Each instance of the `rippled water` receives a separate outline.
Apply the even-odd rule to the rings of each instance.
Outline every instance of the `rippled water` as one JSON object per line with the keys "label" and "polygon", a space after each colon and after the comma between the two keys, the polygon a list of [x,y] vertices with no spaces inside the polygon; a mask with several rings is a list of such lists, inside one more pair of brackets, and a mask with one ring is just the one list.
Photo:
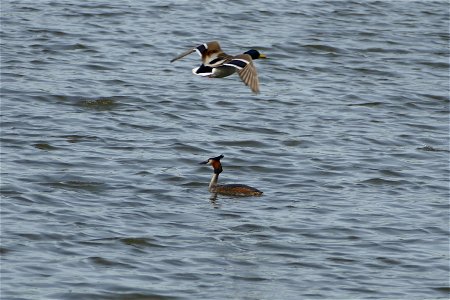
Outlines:
{"label": "rippled water", "polygon": [[[1,100],[1,293],[2,299],[409,299],[446,299],[449,294],[449,49],[449,10],[447,1],[207,1],[152,1],[8,1],[2,1]],[[234,76],[220,80],[195,77],[189,71],[200,63],[196,54],[170,65],[169,60],[189,47],[215,39],[220,41],[225,51],[233,55],[255,47],[271,59],[256,61],[262,92],[256,96]],[[264,191],[264,196],[252,198],[218,197],[212,200],[207,188],[212,171],[198,162],[224,153],[222,182],[243,182]]]}

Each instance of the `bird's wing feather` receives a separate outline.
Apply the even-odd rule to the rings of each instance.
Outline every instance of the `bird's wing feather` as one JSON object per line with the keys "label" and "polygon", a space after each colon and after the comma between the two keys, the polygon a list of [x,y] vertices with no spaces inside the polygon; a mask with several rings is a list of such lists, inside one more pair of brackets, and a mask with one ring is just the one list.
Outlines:
{"label": "bird's wing feather", "polygon": [[230,61],[223,65],[232,66],[238,69],[238,73],[242,81],[255,93],[259,93],[259,82],[256,69],[253,63],[251,56],[247,54],[242,54],[236,56]]}
{"label": "bird's wing feather", "polygon": [[170,61],[171,63],[184,57],[190,54],[196,50],[196,48],[192,48],[194,49],[188,49],[190,50],[186,51],[173,59]]}
{"label": "bird's wing feather", "polygon": [[[198,45],[198,46],[188,50],[171,60],[170,62],[173,62],[186,56],[194,52],[196,52],[202,57],[205,55],[209,48],[211,43],[206,43],[208,44],[204,44]],[[217,45],[219,48],[218,44],[217,42]]]}

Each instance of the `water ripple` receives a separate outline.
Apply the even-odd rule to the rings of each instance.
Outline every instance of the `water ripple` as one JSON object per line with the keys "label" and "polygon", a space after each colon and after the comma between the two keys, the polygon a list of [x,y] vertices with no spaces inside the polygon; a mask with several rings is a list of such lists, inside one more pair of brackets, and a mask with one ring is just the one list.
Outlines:
{"label": "water ripple", "polygon": [[[445,298],[448,294],[448,216],[449,178],[448,13],[443,1],[420,2],[356,1],[257,2],[233,1],[150,3],[143,1],[101,3],[70,0],[61,2],[10,1],[2,4],[1,169],[2,297],[14,299],[223,299],[292,299]],[[262,93],[254,96],[236,75],[222,80],[194,77],[190,70],[200,63],[195,54],[171,64],[170,59],[190,47],[217,38],[227,53],[238,54],[254,47],[267,55],[268,59],[255,61]],[[213,170],[197,163],[224,153],[220,183],[244,183],[265,191],[262,198],[212,197],[207,189]]]}

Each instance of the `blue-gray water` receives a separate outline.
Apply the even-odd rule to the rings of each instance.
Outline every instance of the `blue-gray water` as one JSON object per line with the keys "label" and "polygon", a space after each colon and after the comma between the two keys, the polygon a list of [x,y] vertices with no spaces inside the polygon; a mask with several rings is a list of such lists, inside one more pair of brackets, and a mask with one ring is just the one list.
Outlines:
{"label": "blue-gray water", "polygon": [[[1,174],[1,299],[446,299],[449,295],[449,48],[449,9],[447,1],[142,1],[6,1],[1,4]],[[217,38],[226,52],[234,55],[255,47],[270,58],[254,62],[260,74],[261,94],[255,95],[235,76],[223,79],[196,78],[190,71],[201,62],[195,53],[170,65],[169,60],[190,47]],[[244,198],[220,197],[212,201],[207,187],[213,170],[197,163],[224,153],[221,183],[246,183],[264,191],[263,197]]]}

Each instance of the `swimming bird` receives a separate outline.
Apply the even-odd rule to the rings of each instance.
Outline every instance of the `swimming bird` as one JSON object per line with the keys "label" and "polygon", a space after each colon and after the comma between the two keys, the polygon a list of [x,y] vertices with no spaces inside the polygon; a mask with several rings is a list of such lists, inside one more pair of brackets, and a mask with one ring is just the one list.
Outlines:
{"label": "swimming bird", "polygon": [[219,185],[217,184],[219,175],[223,170],[220,160],[225,156],[221,155],[213,158],[211,158],[199,164],[210,164],[213,168],[214,172],[209,185],[209,190],[211,193],[238,196],[259,196],[264,193],[255,188],[251,187],[247,185],[239,184],[233,184]]}
{"label": "swimming bird", "polygon": [[193,69],[192,72],[196,75],[214,78],[220,78],[225,77],[237,72],[243,82],[255,93],[259,93],[259,82],[257,72],[253,62],[254,59],[266,58],[265,55],[254,49],[245,52],[245,53],[234,56],[228,55],[221,50],[220,44],[216,41],[212,41],[207,43],[202,44],[183,53],[171,60],[173,62],[186,56],[196,51],[201,56],[202,62],[201,66]]}

